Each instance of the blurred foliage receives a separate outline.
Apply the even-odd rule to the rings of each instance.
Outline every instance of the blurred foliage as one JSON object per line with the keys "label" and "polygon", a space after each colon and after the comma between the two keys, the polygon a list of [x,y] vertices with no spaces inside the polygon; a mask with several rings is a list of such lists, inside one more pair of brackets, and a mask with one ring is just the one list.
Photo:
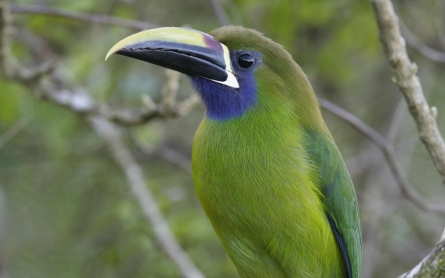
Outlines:
{"label": "blurred foliage", "polygon": [[[83,119],[64,109],[36,99],[21,85],[0,80],[0,136],[22,119],[27,125],[0,149],[0,203],[1,215],[0,266],[12,277],[179,277],[178,270],[161,249],[152,231],[132,197],[121,169],[117,167],[103,143]],[[292,0],[263,1],[257,0],[222,0],[223,5],[232,23],[259,30],[286,47],[309,76],[318,95],[327,98],[351,111],[384,135],[396,131],[393,139],[397,155],[414,187],[429,201],[443,201],[445,192],[439,177],[418,137],[413,121],[403,105],[400,94],[392,83],[390,70],[383,56],[370,4],[366,1]],[[394,277],[414,266],[434,245],[439,238],[444,225],[443,218],[419,210],[401,196],[379,151],[363,136],[329,113],[323,113],[351,172],[360,202],[365,248],[364,277]],[[99,25],[39,15],[14,15],[14,53],[27,66],[58,56],[60,61],[57,73],[88,89],[97,100],[118,107],[138,107],[143,93],[157,99],[165,79],[164,71],[154,66],[115,56],[104,64],[104,56],[110,46],[134,31],[123,28]],[[189,157],[194,133],[204,112],[201,106],[188,116],[177,120],[158,121],[136,128],[126,129],[129,144],[144,168],[149,187],[153,190],[166,218],[181,244],[201,270],[209,277],[237,277],[236,270],[224,252],[194,193],[191,175],[154,154],[143,154],[136,145],[165,146]],[[207,32],[219,26],[208,0],[155,0],[75,1],[61,0],[29,1],[21,0],[17,4],[39,4],[77,12],[103,14],[146,21],[164,26],[189,26]],[[398,10],[407,26],[425,43],[445,52],[445,46],[440,43],[437,24],[444,24],[445,7],[438,1],[396,1]],[[419,74],[430,103],[438,108],[440,129],[445,130],[444,68],[412,52],[412,56],[419,66]],[[186,98],[192,90],[187,79],[182,76],[179,97]]]}

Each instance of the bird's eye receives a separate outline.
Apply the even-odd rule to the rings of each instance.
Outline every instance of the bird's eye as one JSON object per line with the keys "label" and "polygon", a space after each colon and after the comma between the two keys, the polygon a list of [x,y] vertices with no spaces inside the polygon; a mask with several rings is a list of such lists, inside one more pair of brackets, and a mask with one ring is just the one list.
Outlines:
{"label": "bird's eye", "polygon": [[253,66],[255,62],[255,58],[251,55],[249,54],[244,53],[246,54],[242,54],[239,56],[237,61],[239,66],[245,69],[247,69]]}

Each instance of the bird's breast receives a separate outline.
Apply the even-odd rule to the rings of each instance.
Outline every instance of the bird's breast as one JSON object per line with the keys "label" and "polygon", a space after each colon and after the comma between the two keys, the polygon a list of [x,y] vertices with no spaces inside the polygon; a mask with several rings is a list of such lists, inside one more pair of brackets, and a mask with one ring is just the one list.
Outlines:
{"label": "bird's breast", "polygon": [[312,182],[310,163],[308,163],[304,149],[298,138],[298,131],[282,129],[281,132],[266,132],[264,125],[256,127],[252,125],[239,126],[236,122],[225,124],[204,120],[197,132],[194,143],[192,159],[193,175],[196,191],[209,217],[216,219],[224,225],[230,226],[249,223],[258,223],[258,219],[271,224],[275,221],[283,221],[288,216],[307,213],[309,206],[322,211],[322,207],[316,185]]}
{"label": "bird's breast", "polygon": [[[263,125],[256,126],[252,125],[239,126],[236,122],[225,124],[204,120],[196,134],[192,155],[193,177],[197,194],[211,222],[233,261],[246,261],[237,265],[238,269],[247,268],[251,265],[260,265],[267,261],[277,262],[279,266],[264,265],[264,270],[273,269],[279,272],[283,269],[294,275],[288,277],[298,277],[307,270],[317,268],[321,260],[330,254],[338,255],[336,244],[325,216],[320,193],[313,179],[311,166],[299,137],[298,129],[288,129],[275,126],[271,129]],[[259,257],[268,259],[259,261]],[[341,260],[337,255],[336,260]]]}

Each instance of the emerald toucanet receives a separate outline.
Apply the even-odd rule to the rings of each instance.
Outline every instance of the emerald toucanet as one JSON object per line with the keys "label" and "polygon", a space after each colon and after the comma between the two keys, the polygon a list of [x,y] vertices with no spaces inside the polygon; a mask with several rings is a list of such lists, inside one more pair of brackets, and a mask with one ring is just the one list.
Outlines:
{"label": "emerald toucanet", "polygon": [[125,38],[112,47],[106,57],[114,53],[134,58],[175,70],[188,75],[206,107],[206,114],[196,134],[192,154],[192,169],[196,192],[210,220],[226,251],[236,266],[241,277],[324,277],[360,277],[362,252],[361,231],[356,195],[344,162],[321,116],[318,103],[312,88],[305,74],[284,48],[256,31],[240,27],[227,26],[216,30],[209,35],[192,29],[169,27],[144,31]]}

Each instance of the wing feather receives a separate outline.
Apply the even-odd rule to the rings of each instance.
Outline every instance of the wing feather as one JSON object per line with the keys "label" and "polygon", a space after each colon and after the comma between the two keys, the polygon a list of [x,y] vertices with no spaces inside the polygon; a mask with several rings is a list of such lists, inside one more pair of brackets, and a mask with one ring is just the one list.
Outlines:
{"label": "wing feather", "polygon": [[314,167],[314,180],[319,186],[320,190],[323,194],[323,201],[326,211],[327,218],[342,253],[343,254],[350,278],[357,278],[361,276],[362,253],[362,246],[361,229],[357,201],[353,185],[341,155],[330,134],[324,134],[312,131],[307,133],[306,143],[309,155]]}

